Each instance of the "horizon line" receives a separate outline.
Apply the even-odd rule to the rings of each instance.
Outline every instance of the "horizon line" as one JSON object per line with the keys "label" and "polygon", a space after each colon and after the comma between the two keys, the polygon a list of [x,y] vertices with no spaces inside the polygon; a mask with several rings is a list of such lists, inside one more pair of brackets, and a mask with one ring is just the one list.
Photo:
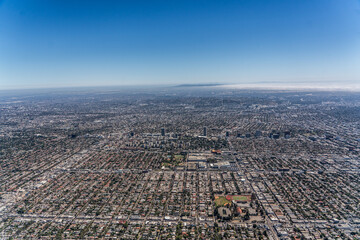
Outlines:
{"label": "horizon line", "polygon": [[159,87],[172,88],[209,88],[220,89],[247,90],[262,91],[266,90],[275,91],[320,91],[337,92],[341,91],[346,92],[360,92],[360,83],[353,83],[346,85],[347,84],[336,82],[338,83],[332,85],[328,83],[321,82],[321,83],[297,82],[288,83],[287,82],[276,82],[238,83],[234,84],[228,83],[198,83],[190,84],[186,83],[182,84],[139,84],[107,85],[89,85],[65,86],[39,87],[17,88],[16,87],[10,88],[0,88],[0,92],[12,91],[51,90],[59,90],[89,88],[89,89],[102,88],[104,89],[113,87],[118,88],[135,88],[142,89]]}

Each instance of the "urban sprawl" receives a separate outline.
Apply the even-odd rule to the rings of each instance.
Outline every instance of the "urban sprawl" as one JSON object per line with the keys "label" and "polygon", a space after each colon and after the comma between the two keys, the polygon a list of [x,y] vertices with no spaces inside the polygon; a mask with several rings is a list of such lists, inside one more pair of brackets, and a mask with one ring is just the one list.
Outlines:
{"label": "urban sprawl", "polygon": [[246,91],[200,87],[175,87],[151,90],[88,89],[68,92],[64,91],[10,92],[0,95],[0,239],[360,239],[360,93],[335,92]]}

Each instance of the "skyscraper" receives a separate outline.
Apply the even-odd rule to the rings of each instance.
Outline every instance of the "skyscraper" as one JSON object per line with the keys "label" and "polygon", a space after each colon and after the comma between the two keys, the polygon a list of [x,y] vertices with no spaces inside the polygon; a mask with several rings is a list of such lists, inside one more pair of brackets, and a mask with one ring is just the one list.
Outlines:
{"label": "skyscraper", "polygon": [[161,128],[161,136],[165,136],[165,128]]}
{"label": "skyscraper", "polygon": [[203,129],[203,136],[207,136],[207,128],[205,126]]}

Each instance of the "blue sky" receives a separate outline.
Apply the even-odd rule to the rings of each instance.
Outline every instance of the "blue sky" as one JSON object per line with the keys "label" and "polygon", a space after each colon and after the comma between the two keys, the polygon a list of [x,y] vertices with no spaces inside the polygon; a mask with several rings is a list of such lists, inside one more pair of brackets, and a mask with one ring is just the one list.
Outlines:
{"label": "blue sky", "polygon": [[196,83],[227,83],[232,84],[266,82],[303,82],[312,83],[345,82],[360,83],[360,0],[265,0],[209,1],[183,0],[149,1],[35,0],[0,0],[0,89],[77,86],[134,85]]}

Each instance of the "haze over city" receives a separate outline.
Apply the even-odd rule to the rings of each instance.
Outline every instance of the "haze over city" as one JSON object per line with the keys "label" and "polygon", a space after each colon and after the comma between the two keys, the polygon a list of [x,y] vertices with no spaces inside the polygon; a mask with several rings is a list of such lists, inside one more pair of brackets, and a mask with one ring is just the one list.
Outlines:
{"label": "haze over city", "polygon": [[18,239],[63,240],[72,239],[139,240],[360,240],[360,0],[240,0],[236,1],[174,0],[161,1],[93,0],[0,0],[0,240]]}

